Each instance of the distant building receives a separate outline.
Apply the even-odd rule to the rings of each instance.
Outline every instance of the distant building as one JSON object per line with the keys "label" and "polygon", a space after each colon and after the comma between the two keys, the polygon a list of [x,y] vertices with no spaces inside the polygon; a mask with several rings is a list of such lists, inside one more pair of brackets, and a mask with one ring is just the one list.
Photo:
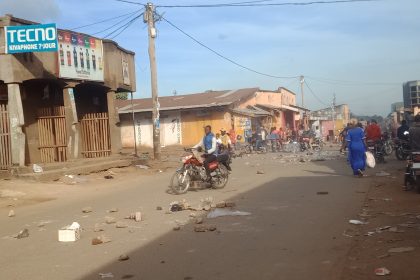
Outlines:
{"label": "distant building", "polygon": [[335,106],[334,111],[332,107],[322,109],[320,110],[310,112],[310,122],[313,124],[319,124],[321,132],[324,138],[334,139],[335,135],[336,137],[350,121],[350,112],[349,108],[347,104],[343,104]]}
{"label": "distant building", "polygon": [[413,115],[417,115],[420,111],[420,80],[415,80],[417,81],[409,81],[403,84],[403,97],[405,110],[407,113],[411,113]]}

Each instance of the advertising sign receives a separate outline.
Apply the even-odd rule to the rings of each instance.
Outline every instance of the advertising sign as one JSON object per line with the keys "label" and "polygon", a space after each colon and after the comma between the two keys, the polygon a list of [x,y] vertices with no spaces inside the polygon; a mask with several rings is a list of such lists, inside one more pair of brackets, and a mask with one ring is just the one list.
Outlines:
{"label": "advertising sign", "polygon": [[98,39],[85,35],[64,31],[58,31],[58,48],[59,70],[59,74],[61,78],[66,78],[82,80],[104,81],[103,58],[103,48],[102,41]]}
{"label": "advertising sign", "polygon": [[122,59],[123,82],[124,85],[130,85],[129,65],[127,58],[123,56]]}
{"label": "advertising sign", "polygon": [[41,25],[33,25],[11,26],[5,26],[5,38],[6,46],[5,51],[9,54],[19,53],[36,52],[55,52],[58,50],[57,35],[56,24],[45,24]]}

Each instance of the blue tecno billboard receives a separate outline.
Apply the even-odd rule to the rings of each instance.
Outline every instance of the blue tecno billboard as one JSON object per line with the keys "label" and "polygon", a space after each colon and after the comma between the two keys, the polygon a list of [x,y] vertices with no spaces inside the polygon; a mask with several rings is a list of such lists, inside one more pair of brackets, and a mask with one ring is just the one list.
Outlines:
{"label": "blue tecno billboard", "polygon": [[36,52],[58,52],[57,32],[55,24],[44,24],[42,25],[33,25],[13,26],[9,26],[5,27],[6,53],[11,54],[15,53]]}

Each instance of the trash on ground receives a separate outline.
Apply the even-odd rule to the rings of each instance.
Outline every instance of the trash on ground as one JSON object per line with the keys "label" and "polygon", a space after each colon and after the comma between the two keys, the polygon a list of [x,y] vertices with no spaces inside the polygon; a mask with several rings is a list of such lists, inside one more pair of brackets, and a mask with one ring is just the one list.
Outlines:
{"label": "trash on ground", "polygon": [[330,193],[326,191],[321,191],[316,193],[318,194],[316,195],[327,195]]}
{"label": "trash on ground", "polygon": [[85,213],[89,213],[93,211],[92,207],[84,207],[83,209],[82,207],[82,212]]}
{"label": "trash on ground", "polygon": [[104,178],[107,179],[113,179],[115,178],[111,175],[105,175]]}
{"label": "trash on ground", "polygon": [[74,242],[80,239],[80,237],[81,229],[80,224],[76,223],[78,222],[74,222],[70,225],[66,226],[62,228],[58,231],[58,241],[61,242]]}
{"label": "trash on ground", "polygon": [[174,226],[173,229],[175,231],[179,231],[181,228],[181,226],[177,225],[178,226]]}
{"label": "trash on ground", "polygon": [[364,225],[369,223],[358,220],[349,220],[350,225],[351,224],[358,225]]}
{"label": "trash on ground", "polygon": [[20,239],[29,237],[29,231],[28,229],[24,229],[22,230],[17,234],[15,238]]}
{"label": "trash on ground", "polygon": [[413,247],[400,247],[396,248],[392,248],[387,251],[390,253],[401,253],[414,251],[415,248]]}
{"label": "trash on ground", "polygon": [[125,261],[129,260],[129,256],[125,254],[123,254],[119,256],[118,260],[121,261]]}
{"label": "trash on ground", "polygon": [[114,275],[111,273],[99,273],[99,275],[102,279],[107,278],[114,278]]}
{"label": "trash on ground", "polygon": [[375,176],[380,177],[384,177],[389,176],[392,174],[382,171],[379,172],[375,174],[377,175]]}
{"label": "trash on ground", "polygon": [[105,220],[106,224],[112,224],[116,223],[116,219],[114,217],[110,217],[108,216],[104,218],[106,219]]}
{"label": "trash on ground", "polygon": [[75,184],[87,182],[87,179],[85,177],[74,175],[65,175],[61,180],[62,182],[66,184],[73,185]]}
{"label": "trash on ground", "polygon": [[110,213],[114,213],[119,211],[119,209],[117,208],[112,208],[106,212]]}
{"label": "trash on ground", "polygon": [[8,214],[8,217],[15,217],[15,213],[14,210],[10,210]]}
{"label": "trash on ground", "polygon": [[194,227],[194,231],[196,232],[200,232],[215,231],[217,229],[216,226],[212,225],[197,225]]}
{"label": "trash on ground", "polygon": [[156,209],[158,211],[160,211],[164,209],[160,206],[157,206]]}
{"label": "trash on ground", "polygon": [[33,165],[33,172],[36,173],[43,173],[43,169],[40,165],[34,164]]}
{"label": "trash on ground", "polygon": [[248,216],[252,214],[248,212],[238,211],[239,210],[234,211],[229,209],[221,208],[217,208],[208,213],[207,218],[214,218],[226,216]]}
{"label": "trash on ground", "polygon": [[258,170],[256,174],[261,175],[265,174],[265,172],[261,170]]}
{"label": "trash on ground", "polygon": [[137,168],[138,166],[138,168],[147,170],[151,168],[150,167],[145,165],[136,165]]}
{"label": "trash on ground", "polygon": [[134,221],[138,222],[142,221],[142,213],[140,212],[134,212],[136,213],[131,213],[128,217],[127,215],[126,219],[136,220]]}
{"label": "trash on ground", "polygon": [[170,203],[170,211],[172,212],[176,212],[186,210],[190,208],[189,204],[187,203],[185,199],[183,201],[179,202],[180,201],[175,201]]}
{"label": "trash on ground", "polygon": [[375,269],[374,274],[375,272],[375,275],[379,276],[383,276],[390,275],[391,273],[391,271],[384,267],[380,268]]}
{"label": "trash on ground", "polygon": [[111,239],[110,238],[105,236],[106,235],[103,235],[93,238],[91,244],[93,245],[97,245],[111,242]]}

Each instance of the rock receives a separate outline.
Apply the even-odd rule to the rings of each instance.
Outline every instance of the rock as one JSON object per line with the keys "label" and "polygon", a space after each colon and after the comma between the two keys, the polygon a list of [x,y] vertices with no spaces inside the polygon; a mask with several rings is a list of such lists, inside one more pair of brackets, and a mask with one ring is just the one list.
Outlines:
{"label": "rock", "polygon": [[116,223],[116,219],[113,217],[105,217],[105,220],[106,224],[112,224]]}
{"label": "rock", "polygon": [[85,213],[89,213],[93,211],[92,207],[84,207],[83,209],[82,207],[82,212]]}
{"label": "rock", "polygon": [[256,174],[260,175],[265,174],[265,172],[261,170],[258,170]]}
{"label": "rock", "polygon": [[112,208],[106,212],[110,213],[114,213],[119,211],[119,209],[117,208]]}
{"label": "rock", "polygon": [[215,231],[217,229],[216,226],[212,225],[210,225],[206,228],[210,231]]}
{"label": "rock", "polygon": [[227,201],[226,203],[226,207],[231,207],[229,208],[236,207],[236,203],[231,201]]}
{"label": "rock", "polygon": [[15,213],[14,210],[10,210],[8,216],[9,217],[15,217]]}
{"label": "rock", "polygon": [[123,254],[119,256],[118,260],[121,261],[125,261],[129,260],[129,256],[125,254]]}
{"label": "rock", "polygon": [[93,244],[91,245],[97,245],[105,243],[111,242],[111,239],[110,238],[103,235],[101,236],[100,236],[93,238],[91,243]]}
{"label": "rock", "polygon": [[115,178],[111,175],[107,175],[103,177],[106,179],[113,179]]}
{"label": "rock", "polygon": [[224,201],[220,201],[222,202],[216,203],[216,208],[225,208],[226,206],[226,202]]}
{"label": "rock", "polygon": [[391,270],[390,272],[387,268],[383,267],[381,268],[379,268],[375,269],[374,273],[376,274],[374,275],[381,276],[385,276],[391,274]]}
{"label": "rock", "polygon": [[128,216],[124,218],[126,219],[128,219],[135,220],[137,222],[143,221],[142,220],[142,213],[140,212],[134,212],[136,213],[132,213]]}
{"label": "rock", "polygon": [[204,220],[203,219],[202,217],[198,217],[197,219],[196,217],[195,223],[198,224],[202,224]]}
{"label": "rock", "polygon": [[325,191],[321,191],[316,193],[318,194],[316,195],[327,195],[330,193]]}
{"label": "rock", "polygon": [[116,224],[116,228],[127,228],[128,226],[128,225],[122,222],[117,222]]}
{"label": "rock", "polygon": [[25,238],[29,237],[29,231],[28,229],[24,229],[22,230],[17,234],[16,238],[19,239]]}
{"label": "rock", "polygon": [[173,229],[175,231],[179,231],[181,228],[181,226],[177,225],[178,226],[174,226]]}
{"label": "rock", "polygon": [[160,206],[158,206],[157,205],[156,210],[161,211],[164,209]]}
{"label": "rock", "polygon": [[211,210],[211,206],[209,205],[205,205],[203,209],[206,211],[210,211]]}
{"label": "rock", "polygon": [[392,248],[387,251],[390,253],[401,253],[414,251],[414,247],[399,247],[397,248]]}
{"label": "rock", "polygon": [[204,225],[197,225],[194,227],[194,231],[197,232],[205,232],[207,231],[207,227]]}

